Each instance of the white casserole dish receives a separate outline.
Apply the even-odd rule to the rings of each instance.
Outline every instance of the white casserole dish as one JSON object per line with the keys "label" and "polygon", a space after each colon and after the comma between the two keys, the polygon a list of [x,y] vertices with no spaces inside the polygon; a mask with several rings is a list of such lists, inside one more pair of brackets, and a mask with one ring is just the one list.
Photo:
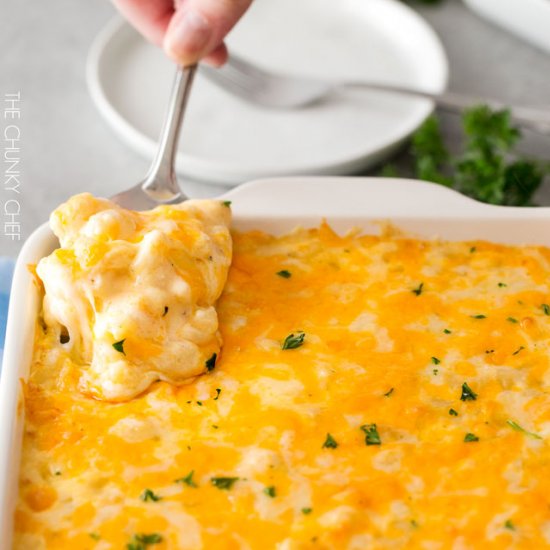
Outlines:
{"label": "white casserole dish", "polygon": [[[472,200],[439,185],[416,181],[384,178],[349,178],[318,177],[314,178],[281,178],[251,182],[224,194],[220,199],[231,200],[234,217],[233,227],[238,230],[259,229],[274,233],[287,232],[298,225],[315,226],[324,218],[340,233],[358,227],[369,233],[380,233],[380,221],[389,220],[398,227],[416,236],[427,238],[438,237],[449,240],[464,240],[483,239],[501,243],[550,245],[550,208],[522,208],[490,206]],[[0,383],[0,549],[11,548],[13,513],[16,501],[20,450],[24,418],[20,380],[27,378],[32,355],[35,321],[40,305],[39,295],[27,266],[37,262],[57,246],[57,241],[46,224],[33,233],[23,247],[16,266],[10,303],[3,368]]]}

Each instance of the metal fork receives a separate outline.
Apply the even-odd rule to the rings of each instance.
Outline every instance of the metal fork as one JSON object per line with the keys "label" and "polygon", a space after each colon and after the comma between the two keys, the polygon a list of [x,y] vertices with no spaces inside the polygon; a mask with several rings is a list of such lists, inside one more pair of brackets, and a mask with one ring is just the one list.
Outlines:
{"label": "metal fork", "polygon": [[258,66],[232,53],[226,64],[217,69],[204,65],[200,65],[200,73],[227,91],[249,102],[276,109],[296,109],[329,100],[344,90],[352,88],[385,92],[405,96],[429,99],[441,109],[457,113],[475,105],[485,104],[494,109],[510,109],[512,118],[518,125],[542,133],[550,133],[550,109],[541,109],[518,106],[511,107],[500,101],[489,98],[479,98],[451,92],[433,93],[413,88],[377,82],[359,81],[334,81],[313,79],[272,72]]}
{"label": "metal fork", "polygon": [[196,65],[186,67],[178,67],[174,81],[167,111],[161,132],[157,151],[151,166],[144,180],[131,188],[115,195],[110,199],[123,207],[134,210],[146,210],[162,204],[172,204],[181,202],[187,199],[186,195],[180,190],[175,170],[175,161],[181,126],[185,110],[196,70]]}

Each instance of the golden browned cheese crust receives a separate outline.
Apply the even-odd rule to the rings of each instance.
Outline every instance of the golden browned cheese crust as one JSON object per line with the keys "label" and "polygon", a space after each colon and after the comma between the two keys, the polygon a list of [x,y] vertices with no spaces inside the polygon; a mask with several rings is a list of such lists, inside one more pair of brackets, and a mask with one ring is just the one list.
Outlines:
{"label": "golden browned cheese crust", "polygon": [[26,388],[26,424],[17,511],[15,549],[118,549],[122,548],[175,549],[384,549],[388,548],[461,549],[543,548],[550,545],[550,372],[548,356],[550,333],[550,252],[547,248],[502,246],[484,242],[450,243],[386,236],[338,237],[326,226],[274,238],[258,231],[234,235],[234,259],[218,310],[224,349],[213,371],[182,387],[159,381],[140,396],[122,404],[97,401],[78,392],[69,353],[39,327],[31,376]]}

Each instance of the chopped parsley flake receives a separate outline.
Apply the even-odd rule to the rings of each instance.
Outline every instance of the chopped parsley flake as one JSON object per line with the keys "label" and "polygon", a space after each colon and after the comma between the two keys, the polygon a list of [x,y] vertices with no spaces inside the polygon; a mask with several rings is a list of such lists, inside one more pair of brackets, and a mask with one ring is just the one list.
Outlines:
{"label": "chopped parsley flake", "polygon": [[147,488],[141,493],[140,498],[142,501],[146,502],[151,501],[156,502],[163,498],[153,492],[152,490]]}
{"label": "chopped parsley flake", "polygon": [[296,334],[292,333],[286,337],[281,347],[282,350],[290,350],[298,348],[302,346],[304,342],[305,334],[304,332],[297,332]]}
{"label": "chopped parsley flake", "polygon": [[542,304],[541,307],[545,315],[550,316],[550,305],[546,304]]}
{"label": "chopped parsley flake", "polygon": [[450,334],[452,333],[451,330],[447,329],[445,329],[442,331],[446,334]]}
{"label": "chopped parsley flake", "polygon": [[512,355],[518,355],[521,351],[525,349],[525,347],[524,346],[520,346]]}
{"label": "chopped parsley flake", "polygon": [[499,288],[502,288],[507,287],[507,284],[502,282],[499,282],[498,285]]}
{"label": "chopped parsley flake", "polygon": [[479,441],[479,437],[472,433],[468,432],[465,436],[464,438],[464,442],[477,442]]}
{"label": "chopped parsley flake", "polygon": [[439,372],[439,369],[435,369],[435,367],[432,371],[434,376],[437,376]]}
{"label": "chopped parsley flake", "polygon": [[126,550],[146,550],[149,545],[159,544],[163,540],[160,534],[154,533],[149,534],[134,534],[131,540],[126,546]]}
{"label": "chopped parsley flake", "polygon": [[263,493],[272,498],[276,497],[276,488],[273,486],[268,486],[270,487],[265,487]]}
{"label": "chopped parsley flake", "polygon": [[478,314],[474,315],[469,316],[474,319],[485,319],[486,317],[486,315],[482,314]]}
{"label": "chopped parsley flake", "polygon": [[414,288],[412,291],[416,296],[420,296],[421,295],[423,291],[424,283],[420,283],[418,287]]}
{"label": "chopped parsley flake", "polygon": [[451,408],[449,410],[449,415],[454,416],[458,416],[458,412],[455,409]]}
{"label": "chopped parsley flake", "polygon": [[365,442],[367,446],[374,445],[381,445],[381,441],[380,436],[378,432],[376,424],[365,424],[359,428],[364,432],[366,436],[365,438]]}
{"label": "chopped parsley flake", "polygon": [[196,401],[196,402],[198,406],[202,406],[203,405],[202,401]]}
{"label": "chopped parsley flake", "polygon": [[435,357],[431,357],[431,360],[434,365],[438,365],[442,362],[441,361],[439,358]]}
{"label": "chopped parsley flake", "polygon": [[275,273],[279,276],[286,279],[291,278],[292,274],[287,270],[282,270]]}
{"label": "chopped parsley flake", "polygon": [[464,382],[462,386],[461,394],[460,399],[463,401],[473,401],[477,399],[477,394],[470,388],[466,382]]}
{"label": "chopped parsley flake", "polygon": [[211,483],[216,487],[221,490],[230,490],[235,483],[241,478],[238,477],[215,477],[211,479]]}
{"label": "chopped parsley flake", "polygon": [[222,202],[223,206],[230,208],[229,207],[231,206],[232,202],[233,201],[224,201]]}
{"label": "chopped parsley flake", "polygon": [[393,386],[388,392],[384,393],[385,398],[386,397],[390,397],[394,391],[394,390]]}
{"label": "chopped parsley flake", "polygon": [[189,474],[186,476],[175,480],[176,483],[182,483],[190,487],[196,488],[197,484],[193,481],[194,470],[191,470]]}
{"label": "chopped parsley flake", "polygon": [[471,247],[469,252],[472,253],[476,252],[477,248],[474,246],[472,247]]}
{"label": "chopped parsley flake", "polygon": [[327,433],[327,435],[325,441],[322,446],[322,448],[326,448],[335,449],[338,447],[338,443],[336,441],[330,433]]}
{"label": "chopped parsley flake", "polygon": [[506,320],[512,323],[517,324],[518,322],[518,320],[512,317],[507,317],[507,319]]}
{"label": "chopped parsley flake", "polygon": [[220,388],[216,388],[216,396],[212,399],[214,400],[218,400],[222,390]]}
{"label": "chopped parsley flake", "polygon": [[96,541],[99,541],[100,539],[100,535],[96,532],[92,532],[90,533],[89,534],[90,538],[91,538]]}
{"label": "chopped parsley flake", "polygon": [[527,431],[527,430],[522,427],[517,423],[514,421],[510,419],[506,421],[509,426],[516,431],[523,433],[529,436],[539,440],[543,439],[541,436],[535,433]]}
{"label": "chopped parsley flake", "polygon": [[123,339],[119,341],[112,344],[112,347],[117,351],[125,355],[124,346],[125,339]]}
{"label": "chopped parsley flake", "polygon": [[504,527],[509,530],[515,530],[515,526],[514,525],[510,519],[509,519],[504,523]]}
{"label": "chopped parsley flake", "polygon": [[311,513],[312,512],[312,508],[308,507],[305,507],[301,509],[301,510],[304,515],[307,515]]}
{"label": "chopped parsley flake", "polygon": [[416,529],[420,526],[419,525],[418,522],[414,519],[413,518],[410,522],[411,526]]}
{"label": "chopped parsley flake", "polygon": [[212,371],[215,367],[217,358],[217,353],[213,353],[211,357],[207,360],[205,361],[205,365],[207,369],[208,372]]}

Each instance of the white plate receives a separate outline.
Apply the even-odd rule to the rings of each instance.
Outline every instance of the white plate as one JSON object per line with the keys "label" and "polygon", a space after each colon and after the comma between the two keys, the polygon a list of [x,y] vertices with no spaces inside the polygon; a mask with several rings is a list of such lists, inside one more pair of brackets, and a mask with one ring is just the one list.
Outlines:
{"label": "white plate", "polygon": [[[522,208],[493,206],[474,201],[440,185],[416,181],[385,178],[296,178],[274,179],[248,183],[217,198],[232,201],[233,227],[240,230],[255,228],[275,233],[288,232],[298,224],[316,227],[324,217],[341,233],[357,227],[372,235],[380,232],[380,221],[389,219],[404,231],[427,238],[438,236],[450,240],[484,239],[500,243],[519,244],[525,243],[550,246],[550,208]],[[17,485],[25,407],[18,406],[22,398],[21,380],[27,379],[31,361],[36,317],[40,308],[38,289],[28,268],[28,264],[35,264],[57,246],[57,241],[45,223],[33,233],[22,248],[15,270],[10,302],[3,369],[0,381],[0,549],[11,548],[13,513],[17,498]]]}
{"label": "white plate", "polygon": [[[178,170],[189,177],[214,183],[235,184],[253,178],[277,175],[353,173],[377,163],[393,152],[422,122],[432,109],[430,101],[370,92],[350,92],[341,100],[293,111],[271,110],[248,104],[228,94],[198,75],[186,117],[178,161]],[[254,5],[229,36],[228,45],[236,53],[269,69],[320,78],[365,79],[412,86],[432,92],[443,91],[447,82],[447,63],[445,53],[435,33],[414,11],[396,0],[255,0]],[[92,96],[101,113],[121,138],[146,157],[152,158],[171,84],[173,67],[160,50],[146,43],[129,25],[117,19],[109,24],[96,39],[88,59],[88,84]]]}

